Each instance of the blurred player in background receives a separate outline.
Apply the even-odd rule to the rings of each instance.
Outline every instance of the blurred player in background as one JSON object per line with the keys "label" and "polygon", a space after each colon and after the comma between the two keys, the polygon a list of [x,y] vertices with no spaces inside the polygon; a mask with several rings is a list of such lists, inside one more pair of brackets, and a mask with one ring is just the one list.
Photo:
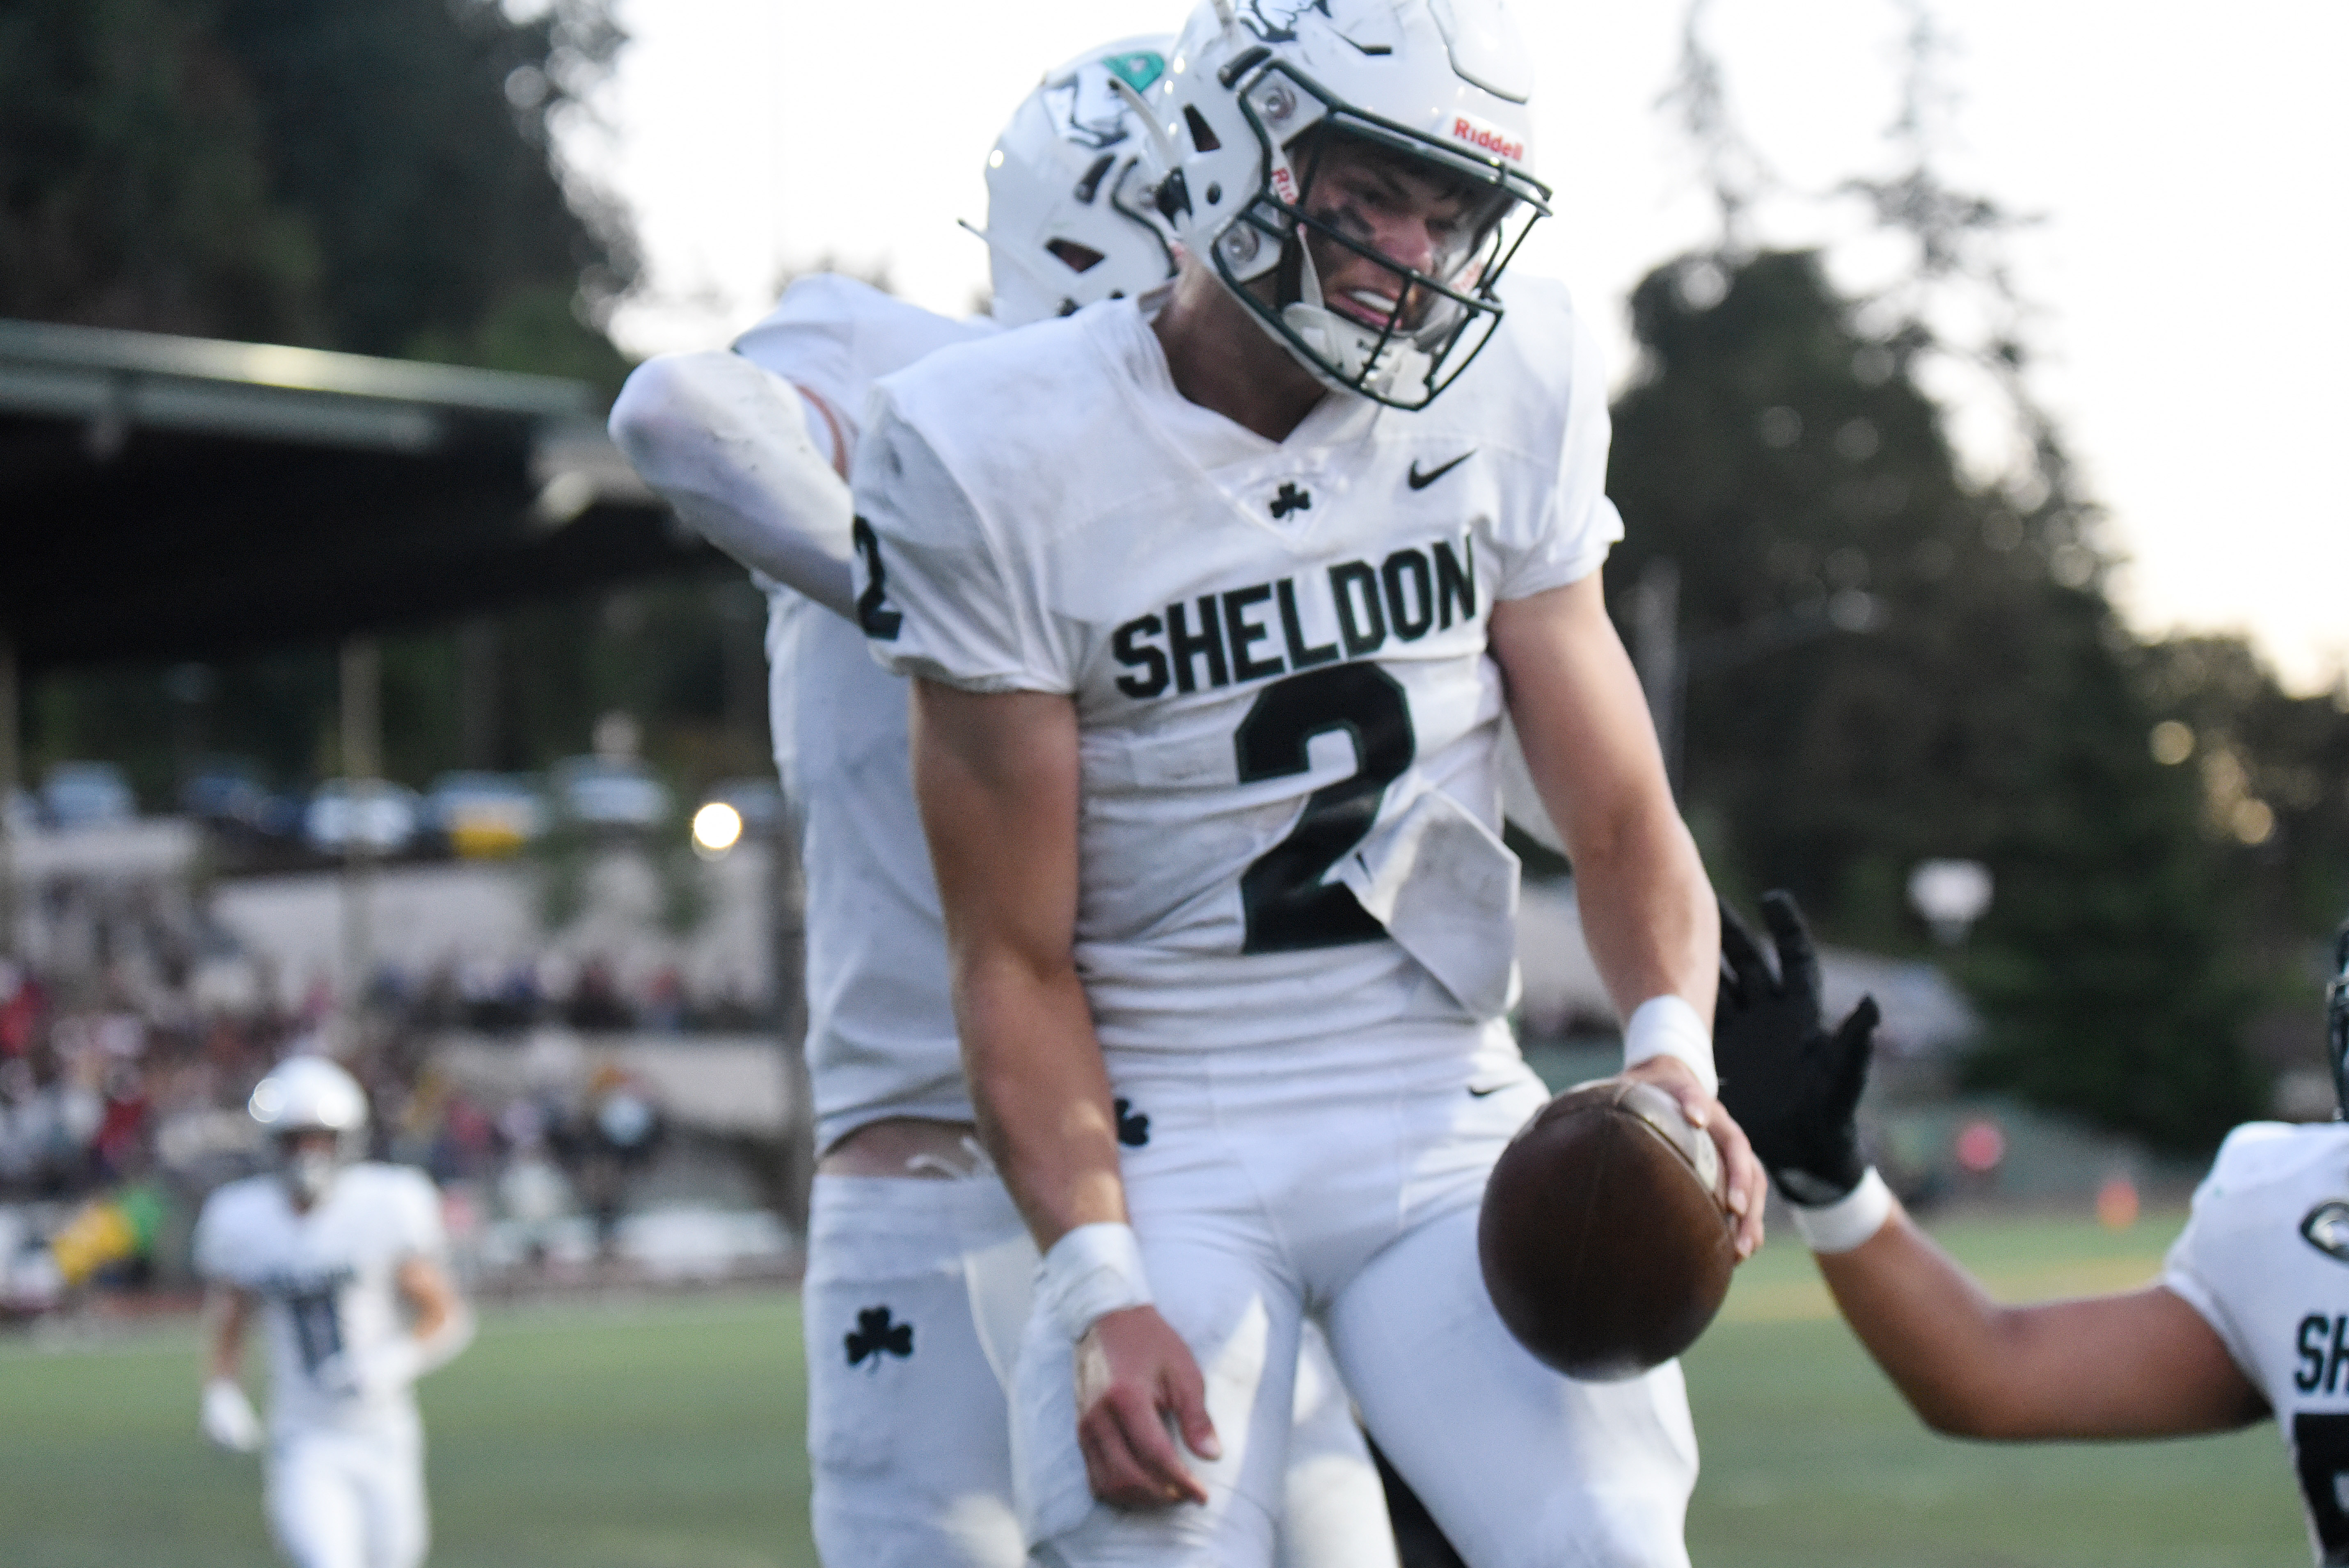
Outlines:
{"label": "blurred player in background", "polygon": [[1709,1123],[1733,1178],[1742,1252],[1758,1241],[1762,1173],[1710,1091],[1714,901],[1671,800],[1642,699],[1601,601],[1599,569],[1620,525],[1603,493],[1608,413],[1594,335],[1556,287],[1497,275],[1548,193],[1531,175],[1523,41],[1493,0],[1219,0],[1197,9],[1148,99],[1166,211],[1185,242],[1179,279],[1156,315],[1121,303],[930,357],[876,391],[855,468],[862,619],[878,655],[916,680],[915,775],[947,912],[966,1059],[988,1144],[1045,1256],[1014,1410],[1035,1559],[1050,1563],[1268,1563],[1302,1326],[1320,1319],[1371,1432],[1471,1563],[1675,1563],[1696,1453],[1677,1367],[1608,1387],[1571,1383],[1538,1365],[1504,1329],[1480,1283],[1474,1231],[1485,1173],[1546,1094],[1508,1034],[1517,862],[1499,841],[1498,733],[1505,705],[1572,854],[1595,955],[1625,1016],[1629,1066]]}
{"label": "blurred player in background", "polygon": [[419,1171],[362,1161],[367,1116],[364,1093],[347,1071],[323,1057],[298,1055],[282,1063],[255,1087],[249,1108],[271,1144],[276,1170],[216,1189],[202,1209],[194,1236],[195,1264],[212,1288],[200,1428],[219,1447],[246,1453],[263,1446],[264,1433],[239,1379],[245,1330],[258,1315],[269,1346],[270,1405],[264,1466],[266,1514],[281,1552],[297,1568],[412,1568],[424,1560],[429,1539],[420,1424],[411,1384],[458,1354],[471,1338],[471,1320],[447,1272],[438,1190]]}
{"label": "blurred player in background", "polygon": [[[2226,1139],[2158,1282],[2133,1292],[2033,1305],[2003,1307],[1915,1225],[1861,1153],[1856,1122],[1878,1010],[1866,997],[1831,1034],[1821,1013],[1816,954],[1793,899],[1775,892],[1763,902],[1778,955],[1775,973],[1754,940],[1724,911],[1724,971],[1715,1031],[1723,1099],[1747,1129],[1848,1323],[1921,1418],[1944,1434],[1999,1440],[2143,1439],[2230,1431],[2273,1414],[2293,1456],[2317,1562],[2349,1565],[2349,1124],[2246,1123]],[[2349,923],[2337,935],[2327,1001],[2328,1054],[2341,1106],[2349,1111]]]}
{"label": "blurred player in background", "polygon": [[[643,475],[692,524],[751,570],[770,593],[772,727],[779,768],[796,817],[807,890],[808,1061],[816,1101],[818,1146],[804,1298],[814,1529],[823,1559],[839,1568],[928,1568],[1023,1563],[1003,1379],[1024,1318],[1037,1253],[978,1144],[952,1018],[938,902],[907,774],[907,685],[874,665],[859,627],[885,612],[853,596],[848,555],[870,542],[852,522],[845,473],[871,384],[939,348],[1154,288],[1173,274],[1174,259],[1136,175],[1136,131],[1112,82],[1145,89],[1166,70],[1168,39],[1134,37],[1092,50],[1049,74],[1005,127],[987,168],[993,318],[951,321],[836,275],[804,278],[728,353],[664,356],[638,367],[612,412],[612,433]],[[1301,1389],[1282,1542],[1292,1568],[1371,1568],[1395,1559],[1377,1478],[1325,1353]]]}

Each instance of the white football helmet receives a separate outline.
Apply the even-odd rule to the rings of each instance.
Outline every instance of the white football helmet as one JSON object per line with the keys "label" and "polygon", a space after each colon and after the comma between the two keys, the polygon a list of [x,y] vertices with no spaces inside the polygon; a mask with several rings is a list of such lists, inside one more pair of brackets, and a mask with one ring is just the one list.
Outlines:
{"label": "white football helmet", "polygon": [[[1404,409],[1424,407],[1458,376],[1500,323],[1495,284],[1533,222],[1548,211],[1549,190],[1531,174],[1530,74],[1525,44],[1497,0],[1206,0],[1178,38],[1166,77],[1148,94],[1159,205],[1184,246],[1206,260],[1267,330],[1328,385]],[[1426,271],[1395,263],[1310,210],[1317,154],[1338,136],[1400,154],[1465,197],[1464,220]],[[1376,326],[1326,307],[1306,232],[1319,242],[1381,261],[1402,283]]]}
{"label": "white football helmet", "polygon": [[994,319],[1009,327],[1066,314],[1100,300],[1138,294],[1173,276],[1175,263],[1165,222],[1149,200],[1146,173],[1138,171],[1142,124],[1114,84],[1144,92],[1164,78],[1172,39],[1137,36],[1094,48],[1048,73],[1009,120],[988,160],[988,219],[981,236],[989,244]]}
{"label": "white football helmet", "polygon": [[[280,1174],[303,1203],[315,1202],[324,1192],[341,1165],[364,1154],[368,1112],[364,1093],[355,1078],[333,1061],[315,1055],[295,1055],[281,1062],[257,1084],[248,1101],[248,1111],[268,1135],[280,1154]],[[293,1152],[284,1141],[295,1133],[322,1130],[336,1135],[334,1153]]]}

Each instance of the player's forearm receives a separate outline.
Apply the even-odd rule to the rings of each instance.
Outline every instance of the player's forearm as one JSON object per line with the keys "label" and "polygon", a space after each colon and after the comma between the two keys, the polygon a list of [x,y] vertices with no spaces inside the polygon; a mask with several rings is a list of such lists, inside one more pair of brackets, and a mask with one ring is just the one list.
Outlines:
{"label": "player's forearm", "polygon": [[1109,1082],[1073,954],[1078,884],[1079,759],[1075,709],[1068,698],[1037,692],[974,693],[918,678],[914,684],[911,743],[914,777],[945,918],[957,1027],[982,1137],[1041,1248],[1079,1225],[1125,1218]]}
{"label": "player's forearm", "polygon": [[445,1270],[429,1258],[415,1257],[403,1264],[397,1277],[400,1294],[411,1310],[409,1376],[419,1377],[447,1364],[470,1346],[475,1332],[476,1321]]}
{"label": "player's forearm", "polygon": [[1949,1435],[2003,1440],[2150,1438],[2229,1429],[2260,1416],[2263,1407],[2206,1324],[2182,1300],[2157,1287],[2116,1295],[2021,1306],[2002,1306],[1897,1207],[1876,1235],[1850,1252],[1819,1254],[1817,1263],[1847,1322],[1925,1423]]}
{"label": "player's forearm", "polygon": [[1709,1020],[1717,977],[1719,929],[1716,904],[1692,841],[1680,820],[1636,676],[1607,614],[1595,574],[1574,583],[1494,607],[1491,649],[1507,681],[1509,707],[1531,779],[1565,841],[1574,867],[1586,937],[1610,997],[1626,1016],[1653,996],[1676,995]]}
{"label": "player's forearm", "polygon": [[209,1331],[206,1346],[205,1380],[237,1380],[241,1375],[243,1344],[250,1314],[250,1300],[239,1291],[216,1288],[208,1305]]}
{"label": "player's forearm", "polygon": [[802,593],[845,618],[854,613],[850,567],[853,504],[846,485],[814,449],[806,433],[804,409],[791,385],[737,355],[707,353],[660,356],[641,366],[630,377],[610,415],[611,434],[642,478],[693,528],[738,562]]}
{"label": "player's forearm", "polygon": [[1071,965],[1039,967],[1009,954],[968,959],[958,965],[956,991],[957,1022],[981,1137],[1040,1248],[1048,1251],[1061,1236],[1082,1223],[1126,1222],[1112,1093],[1081,983]]}
{"label": "player's forearm", "polygon": [[1576,890],[1587,943],[1611,998],[1625,1017],[1651,997],[1672,995],[1684,1000],[1709,1025],[1717,982],[1719,941],[1717,904],[1692,841],[1667,802],[1640,805],[1575,845]]}
{"label": "player's forearm", "polygon": [[2013,1437],[2048,1435],[2016,1429],[2015,1392],[2023,1372],[2010,1360],[2016,1350],[2009,1315],[1966,1271],[1932,1242],[1897,1207],[1874,1236],[1850,1251],[1817,1255],[1817,1264],[1848,1325],[1926,1424],[1951,1436]]}

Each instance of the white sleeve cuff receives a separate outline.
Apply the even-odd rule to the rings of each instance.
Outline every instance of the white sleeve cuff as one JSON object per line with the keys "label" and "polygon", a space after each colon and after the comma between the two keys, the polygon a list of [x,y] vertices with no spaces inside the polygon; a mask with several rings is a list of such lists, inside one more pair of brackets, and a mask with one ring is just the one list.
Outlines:
{"label": "white sleeve cuff", "polygon": [[1071,1342],[1081,1338],[1096,1320],[1106,1314],[1153,1303],[1135,1233],[1127,1223],[1095,1222],[1076,1227],[1061,1237],[1042,1258],[1036,1284],[1040,1301]]}
{"label": "white sleeve cuff", "polygon": [[1711,1033],[1692,1006],[1678,995],[1665,994],[1650,998],[1632,1012],[1624,1032],[1624,1066],[1628,1069],[1657,1057],[1669,1056],[1683,1062],[1694,1071],[1709,1096],[1718,1093]]}
{"label": "white sleeve cuff", "polygon": [[1833,1203],[1819,1207],[1789,1204],[1795,1226],[1813,1253],[1833,1254],[1852,1251],[1874,1237],[1892,1213],[1893,1197],[1876,1169],[1870,1166],[1855,1190]]}

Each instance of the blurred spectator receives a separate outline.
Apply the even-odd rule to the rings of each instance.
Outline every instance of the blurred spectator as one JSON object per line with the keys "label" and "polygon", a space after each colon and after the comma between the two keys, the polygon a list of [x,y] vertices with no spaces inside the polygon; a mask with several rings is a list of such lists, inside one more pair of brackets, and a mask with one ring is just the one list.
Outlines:
{"label": "blurred spectator", "polygon": [[663,1131],[660,1117],[648,1091],[624,1070],[607,1063],[596,1068],[590,1079],[583,1116],[565,1140],[572,1159],[575,1189],[594,1224],[598,1257],[612,1258],[630,1179],[650,1161]]}

